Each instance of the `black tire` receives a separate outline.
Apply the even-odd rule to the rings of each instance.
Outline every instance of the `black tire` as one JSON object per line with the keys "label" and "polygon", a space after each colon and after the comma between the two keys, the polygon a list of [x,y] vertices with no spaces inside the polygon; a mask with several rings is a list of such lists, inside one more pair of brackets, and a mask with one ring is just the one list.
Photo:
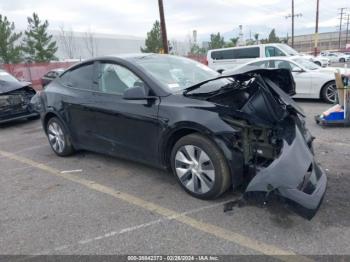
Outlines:
{"label": "black tire", "polygon": [[344,63],[345,61],[345,59],[344,58],[340,58],[339,61],[339,62]]}
{"label": "black tire", "polygon": [[[337,99],[337,96],[336,85],[335,81],[331,81],[327,83],[326,83],[323,87],[321,91],[321,99],[325,102],[331,104],[332,104],[336,103]],[[336,91],[335,92],[334,99],[331,99],[329,95],[329,92],[331,92],[331,89]]]}
{"label": "black tire", "polygon": [[[230,185],[230,174],[226,159],[223,154],[214,142],[207,138],[199,134],[191,134],[181,138],[174,146],[171,153],[171,166],[173,173],[184,190],[191,195],[197,198],[204,199],[214,199],[218,197],[226,191]],[[177,154],[186,146],[193,146],[203,151],[199,152],[204,152],[209,159],[206,163],[210,162],[210,166],[214,169],[214,176],[215,178],[211,185],[210,190],[206,192],[195,192],[188,189],[181,180],[177,174],[176,165],[179,169],[179,162],[180,161],[176,160]],[[204,180],[200,180],[199,178],[192,173],[192,171],[188,171],[192,174],[186,176],[194,177],[192,179],[199,181],[200,188]],[[205,181],[207,181],[208,176],[204,173],[208,172],[201,167],[201,171],[200,171],[202,179],[203,179],[203,173],[206,178]],[[200,163],[200,159],[196,159],[198,160],[197,164]],[[198,188],[198,181],[197,186]]]}
{"label": "black tire", "polygon": [[315,65],[322,66],[320,62],[317,61],[313,63],[317,64]]}
{"label": "black tire", "polygon": [[[68,156],[74,153],[74,149],[72,145],[70,136],[63,123],[56,117],[51,117],[47,123],[46,128],[46,132],[49,142],[50,145],[53,151],[59,156]],[[62,132],[59,132],[63,135],[61,136],[60,134],[61,140],[59,141],[63,141],[63,145],[62,147],[58,146],[59,150],[54,144],[54,140],[50,139],[50,135],[54,134],[51,132],[50,127],[59,127]],[[57,142],[57,137],[56,140]]]}

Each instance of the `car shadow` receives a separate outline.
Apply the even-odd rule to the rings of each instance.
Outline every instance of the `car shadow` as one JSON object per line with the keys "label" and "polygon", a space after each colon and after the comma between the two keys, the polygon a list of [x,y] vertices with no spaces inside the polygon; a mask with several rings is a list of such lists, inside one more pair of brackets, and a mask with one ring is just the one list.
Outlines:
{"label": "car shadow", "polygon": [[38,121],[37,119],[30,120],[28,119],[21,119],[19,120],[15,120],[8,122],[4,123],[0,123],[0,128],[4,128],[3,129],[7,128],[16,127],[20,127],[25,126],[31,123]]}

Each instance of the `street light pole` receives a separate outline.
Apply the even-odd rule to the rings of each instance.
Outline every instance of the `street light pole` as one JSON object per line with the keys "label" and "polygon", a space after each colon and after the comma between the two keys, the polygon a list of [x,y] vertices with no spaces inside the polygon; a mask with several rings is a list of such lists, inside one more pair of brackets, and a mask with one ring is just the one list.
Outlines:
{"label": "street light pole", "polygon": [[160,17],[161,35],[162,35],[163,49],[165,54],[168,54],[168,44],[166,28],[164,13],[163,0],[158,0],[159,9]]}

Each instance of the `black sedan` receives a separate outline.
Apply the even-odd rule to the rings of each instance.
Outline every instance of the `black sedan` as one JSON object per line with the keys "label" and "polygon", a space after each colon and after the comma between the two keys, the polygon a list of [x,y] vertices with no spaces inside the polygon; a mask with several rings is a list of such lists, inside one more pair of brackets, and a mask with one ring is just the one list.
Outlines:
{"label": "black sedan", "polygon": [[314,160],[312,145],[313,138],[305,127],[302,110],[289,96],[295,94],[295,86],[291,73],[284,69],[270,70],[254,68],[239,72],[228,72],[221,75],[200,63],[184,58],[166,55],[148,54],[103,57],[83,62],[70,68],[49,84],[45,90],[40,93],[42,123],[52,149],[58,156],[67,156],[80,149],[89,150],[134,160],[158,167],[171,169],[183,189],[193,196],[202,199],[214,199],[230,188],[234,189],[243,185],[245,189],[244,197],[254,196],[265,202],[270,196],[275,195],[301,210],[306,217],[311,218],[319,207],[326,188],[326,175]]}
{"label": "black sedan", "polygon": [[44,87],[54,79],[58,77],[61,73],[63,73],[65,69],[63,68],[55,68],[57,69],[53,69],[46,73],[41,79],[42,88],[43,87]]}
{"label": "black sedan", "polygon": [[36,92],[31,86],[31,83],[17,80],[15,77],[5,71],[0,70],[0,123],[4,123],[25,118],[30,119],[35,119],[39,117],[39,114],[34,109],[30,103],[33,96],[35,96]]}

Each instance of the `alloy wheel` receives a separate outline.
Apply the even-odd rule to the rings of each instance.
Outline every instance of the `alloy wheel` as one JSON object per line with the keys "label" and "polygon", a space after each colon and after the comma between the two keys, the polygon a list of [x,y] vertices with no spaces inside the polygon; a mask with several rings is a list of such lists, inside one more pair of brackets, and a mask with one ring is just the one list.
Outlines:
{"label": "alloy wheel", "polygon": [[48,129],[48,136],[50,143],[52,147],[57,153],[61,153],[64,151],[65,147],[65,141],[63,131],[59,124],[57,122],[53,122],[49,124]]}
{"label": "alloy wheel", "polygon": [[184,186],[190,191],[198,194],[202,194],[206,193],[212,189],[214,185],[215,179],[215,171],[214,166],[211,160],[206,152],[200,148],[196,146],[192,145],[185,145],[180,148],[176,153],[175,158],[175,167],[176,173],[179,179]]}
{"label": "alloy wheel", "polygon": [[327,86],[325,96],[326,94],[326,99],[330,102],[335,103],[337,98],[337,88],[335,83],[333,84],[331,84]]}

